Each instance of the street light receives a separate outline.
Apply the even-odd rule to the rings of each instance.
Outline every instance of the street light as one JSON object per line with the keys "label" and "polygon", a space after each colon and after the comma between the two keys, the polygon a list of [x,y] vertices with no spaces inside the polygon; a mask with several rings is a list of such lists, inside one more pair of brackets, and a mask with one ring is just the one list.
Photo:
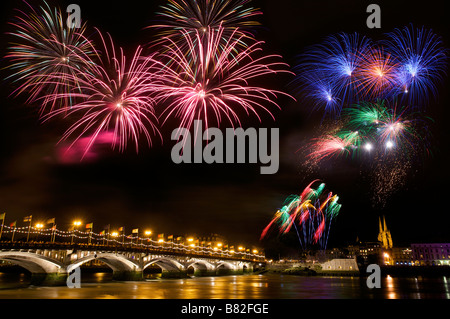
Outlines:
{"label": "street light", "polygon": [[72,234],[72,238],[71,242],[73,245],[74,240],[74,236],[76,228],[82,224],[82,222],[80,221],[74,221],[73,223],[74,229]]}
{"label": "street light", "polygon": [[146,235],[145,239],[146,237],[147,241],[150,241],[148,240],[152,238],[148,237],[152,234],[152,231],[148,230],[144,231],[144,233],[145,237]]}

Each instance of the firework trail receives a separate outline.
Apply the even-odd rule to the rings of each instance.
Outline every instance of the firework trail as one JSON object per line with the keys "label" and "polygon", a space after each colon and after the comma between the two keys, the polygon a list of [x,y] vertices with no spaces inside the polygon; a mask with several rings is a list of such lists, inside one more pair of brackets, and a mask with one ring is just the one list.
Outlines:
{"label": "firework trail", "polygon": [[[56,93],[46,97],[50,100],[56,100],[70,96],[75,96],[77,103],[54,111],[45,116],[45,121],[63,114],[67,118],[78,118],[64,134],[62,140],[74,137],[72,145],[80,139],[89,136],[89,143],[87,143],[85,154],[87,153],[101,133],[110,132],[114,134],[111,143],[112,148],[118,147],[121,152],[126,148],[129,140],[133,141],[137,153],[139,148],[139,139],[142,134],[150,146],[152,142],[152,135],[160,135],[156,125],[157,119],[154,113],[154,100],[151,95],[156,89],[154,82],[159,78],[157,74],[161,67],[160,62],[154,59],[154,55],[144,57],[141,46],[137,48],[133,56],[129,59],[125,56],[122,48],[117,49],[110,35],[107,39],[97,30],[103,46],[102,55],[97,55],[92,72],[85,72],[70,76],[72,91],[68,93]],[[59,81],[67,76],[55,74],[47,82]]]}
{"label": "firework trail", "polygon": [[262,14],[258,9],[246,6],[251,2],[248,0],[168,0],[168,4],[161,6],[161,11],[159,15],[163,20],[158,24],[147,27],[160,29],[159,40],[155,44],[161,44],[167,37],[179,46],[183,46],[186,34],[192,36],[194,41],[199,40],[198,34],[202,37],[211,31],[216,32],[222,29],[222,35],[225,42],[231,37],[240,38],[238,45],[247,46],[243,40],[247,37],[254,38],[248,28],[261,24],[252,18]]}
{"label": "firework trail", "polygon": [[[40,100],[40,113],[44,114],[47,110],[52,110],[61,105],[72,103],[73,97],[68,93],[72,91],[68,85],[69,79],[74,79],[79,71],[88,72],[91,68],[90,61],[82,58],[93,56],[95,52],[93,45],[84,35],[86,28],[85,24],[79,29],[67,28],[65,20],[59,8],[52,9],[44,0],[44,5],[38,8],[34,8],[26,2],[30,9],[30,13],[20,12],[11,24],[16,30],[9,33],[14,39],[9,48],[6,57],[12,63],[7,67],[14,72],[7,78],[21,85],[13,92],[13,95],[28,94],[27,104]],[[65,94],[65,98],[60,105],[54,100],[45,98],[41,99],[42,96],[48,96],[54,94]],[[53,76],[58,73],[58,78]]]}
{"label": "firework trail", "polygon": [[[162,60],[173,61],[165,66],[161,71],[162,76],[165,80],[160,83],[157,101],[167,106],[162,115],[166,120],[170,117],[181,118],[181,127],[190,128],[195,120],[204,119],[207,128],[212,118],[218,123],[225,119],[232,124],[236,123],[240,126],[240,116],[237,109],[243,110],[246,115],[253,114],[260,120],[259,110],[265,111],[273,117],[267,105],[279,107],[273,99],[280,95],[288,95],[281,92],[249,84],[270,75],[290,72],[282,69],[288,66],[284,63],[276,61],[281,56],[261,54],[261,42],[256,42],[242,50],[237,50],[237,54],[233,53],[238,45],[240,37],[231,37],[222,45],[220,44],[223,37],[224,28],[220,28],[216,31],[212,30],[207,34],[205,43],[201,41],[196,45],[189,34],[183,30],[182,33],[189,47],[189,56],[184,49],[168,38],[170,44],[165,47],[167,51],[162,55]],[[202,36],[197,32],[198,39]]]}
{"label": "firework trail", "polygon": [[318,181],[313,181],[304,189],[300,195],[291,195],[286,199],[285,204],[281,210],[278,210],[271,222],[266,226],[261,235],[261,240],[264,239],[272,228],[278,227],[279,234],[287,234],[294,226],[302,249],[310,249],[317,246],[321,249],[325,249],[327,245],[331,222],[338,214],[341,208],[341,204],[338,204],[339,197],[329,192],[328,195],[325,191],[325,183],[320,184],[315,190],[311,186]]}
{"label": "firework trail", "polygon": [[437,84],[443,80],[443,76],[446,72],[447,62],[447,51],[443,46],[441,38],[435,34],[430,30],[423,28],[414,28],[411,24],[401,29],[396,29],[392,32],[387,34],[388,40],[384,41],[388,51],[399,59],[399,69],[397,73],[398,93],[409,106],[420,107],[427,104],[431,97],[437,97]]}

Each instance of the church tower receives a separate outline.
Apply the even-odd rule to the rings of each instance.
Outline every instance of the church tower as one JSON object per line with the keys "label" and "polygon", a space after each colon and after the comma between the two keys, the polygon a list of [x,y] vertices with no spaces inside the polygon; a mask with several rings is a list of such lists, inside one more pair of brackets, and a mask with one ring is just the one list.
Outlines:
{"label": "church tower", "polygon": [[379,218],[379,229],[378,240],[381,244],[382,248],[387,249],[392,248],[393,246],[393,244],[391,234],[387,227],[384,215],[383,218],[383,224],[382,226],[381,218]]}

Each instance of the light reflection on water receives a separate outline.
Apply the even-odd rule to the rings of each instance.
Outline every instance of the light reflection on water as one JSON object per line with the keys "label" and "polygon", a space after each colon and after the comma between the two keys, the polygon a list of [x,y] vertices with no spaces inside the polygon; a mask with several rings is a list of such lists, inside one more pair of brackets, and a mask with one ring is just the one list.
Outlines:
{"label": "light reflection on water", "polygon": [[154,275],[143,281],[131,282],[111,282],[112,274],[106,273],[86,274],[82,275],[82,289],[70,289],[66,287],[38,287],[28,286],[29,283],[23,274],[0,274],[0,299],[45,299],[49,298],[62,299],[312,299],[442,299],[450,299],[450,277],[422,278],[411,278],[383,277],[381,289],[369,289],[366,285],[366,278],[352,277],[313,277],[270,275],[258,275],[203,277],[180,279],[161,279]]}

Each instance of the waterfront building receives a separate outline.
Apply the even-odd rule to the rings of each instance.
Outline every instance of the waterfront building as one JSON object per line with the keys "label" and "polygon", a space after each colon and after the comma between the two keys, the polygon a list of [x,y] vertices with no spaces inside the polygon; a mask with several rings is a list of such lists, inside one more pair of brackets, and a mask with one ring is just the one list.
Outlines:
{"label": "waterfront building", "polygon": [[411,245],[412,253],[412,260],[414,265],[419,266],[449,265],[450,265],[450,243],[415,243]]}

